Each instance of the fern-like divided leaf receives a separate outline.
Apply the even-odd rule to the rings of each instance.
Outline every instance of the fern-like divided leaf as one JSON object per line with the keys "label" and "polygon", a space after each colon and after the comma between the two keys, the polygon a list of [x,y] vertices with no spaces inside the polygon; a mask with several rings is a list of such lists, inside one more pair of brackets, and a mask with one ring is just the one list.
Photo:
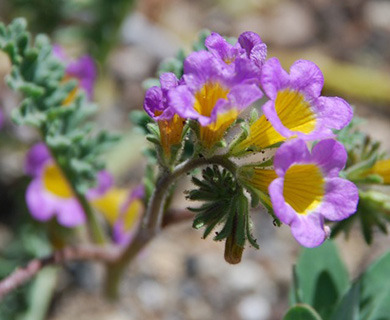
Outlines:
{"label": "fern-like divided leaf", "polygon": [[249,215],[249,210],[248,199],[243,193],[243,189],[237,183],[232,174],[225,169],[221,169],[217,166],[208,167],[202,171],[202,178],[193,177],[192,180],[197,188],[189,191],[187,198],[194,201],[201,201],[204,203],[199,207],[191,207],[190,210],[196,213],[193,224],[194,229],[205,228],[203,238],[208,237],[217,226],[222,226],[219,230],[215,232],[214,240],[219,241],[226,240],[225,251],[225,259],[230,263],[238,263],[241,259],[242,252],[247,240],[254,248],[260,248],[251,233],[252,227],[252,222]]}
{"label": "fern-like divided leaf", "polygon": [[52,54],[52,47],[48,38],[43,35],[38,35],[33,44],[30,35],[26,30],[26,23],[24,19],[15,19],[10,25],[6,26],[0,23],[0,49],[8,54],[12,65],[12,69],[6,80],[9,86],[15,91],[22,93],[24,98],[19,107],[13,111],[13,120],[18,124],[29,125],[39,129],[43,139],[50,149],[53,156],[76,190],[82,194],[94,184],[97,172],[103,168],[103,164],[99,159],[99,155],[118,139],[117,136],[101,131],[96,133],[92,125],[85,122],[88,117],[95,112],[95,106],[88,102],[82,90],[77,90],[75,97],[70,103],[64,106],[63,102],[78,85],[77,81],[64,81],[65,65]]}

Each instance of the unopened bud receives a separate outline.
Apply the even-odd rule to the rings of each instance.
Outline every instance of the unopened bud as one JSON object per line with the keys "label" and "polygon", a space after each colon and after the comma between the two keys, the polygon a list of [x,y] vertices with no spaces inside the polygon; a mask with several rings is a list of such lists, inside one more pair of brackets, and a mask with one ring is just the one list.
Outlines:
{"label": "unopened bud", "polygon": [[226,238],[225,247],[224,257],[226,261],[227,262],[231,264],[237,264],[241,262],[242,255],[245,248],[238,245],[237,244],[235,240],[234,233],[231,234],[231,235]]}

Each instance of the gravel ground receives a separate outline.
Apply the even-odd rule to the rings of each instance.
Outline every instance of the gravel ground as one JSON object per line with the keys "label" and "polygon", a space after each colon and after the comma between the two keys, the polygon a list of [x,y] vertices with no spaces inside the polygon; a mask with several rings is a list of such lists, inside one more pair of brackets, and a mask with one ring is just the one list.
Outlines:
{"label": "gravel ground", "polygon": [[[61,283],[50,311],[49,320],[87,319],[102,320],[148,319],[169,320],[221,319],[228,320],[280,320],[288,307],[288,294],[292,267],[297,258],[299,247],[293,239],[287,227],[275,228],[269,216],[259,211],[252,213],[261,250],[246,249],[241,263],[232,267],[223,260],[223,244],[201,239],[201,232],[190,229],[190,222],[168,228],[147,247],[129,269],[121,285],[121,299],[115,303],[110,303],[103,299],[99,290],[103,272],[101,266],[92,264],[71,264],[61,271]],[[142,81],[153,75],[161,60],[174,55],[177,49],[183,46],[188,48],[199,29],[206,28],[225,34],[238,36],[241,31],[250,30],[258,32],[271,48],[284,49],[323,46],[336,57],[357,63],[379,65],[390,74],[389,21],[390,3],[383,1],[359,1],[355,9],[340,7],[349,6],[336,1],[316,1],[310,4],[306,1],[250,1],[214,1],[144,0],[123,24],[122,45],[111,54],[109,61],[109,79],[101,79],[97,91],[97,98],[101,106],[99,119],[104,127],[129,128],[128,111],[141,108],[143,97]],[[368,247],[363,241],[358,228],[354,228],[348,241],[340,237],[337,241],[352,278],[357,276],[371,261],[387,250],[390,244],[390,238],[378,234],[372,247]],[[390,151],[390,105],[378,105],[355,101],[356,114],[367,119],[361,127],[383,143],[385,150]],[[7,179],[17,174],[23,160],[24,151],[2,153],[0,164],[6,174]],[[1,87],[1,103],[8,113],[16,99]],[[31,142],[35,136],[31,131],[12,128],[22,141]],[[341,13],[342,9],[351,13],[349,21]],[[175,205],[182,208],[186,203],[178,200]],[[132,176],[126,176],[126,180],[136,179],[137,173]],[[71,276],[69,270],[76,270],[77,277]],[[142,163],[141,158],[135,158],[132,163]],[[137,172],[142,172],[142,165],[137,164]],[[387,45],[383,44],[383,35],[387,36]],[[0,62],[0,74],[4,69]]]}

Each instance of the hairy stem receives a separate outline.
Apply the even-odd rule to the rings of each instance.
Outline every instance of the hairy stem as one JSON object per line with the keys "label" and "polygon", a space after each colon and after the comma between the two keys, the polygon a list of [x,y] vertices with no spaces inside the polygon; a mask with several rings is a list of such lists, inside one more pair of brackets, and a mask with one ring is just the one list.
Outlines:
{"label": "hairy stem", "polygon": [[94,212],[85,196],[77,192],[75,192],[76,197],[87,217],[88,222],[88,226],[92,237],[95,243],[100,244],[102,244],[107,243],[107,239],[105,234]]}
{"label": "hairy stem", "polygon": [[32,260],[24,267],[17,268],[14,272],[0,282],[0,300],[7,294],[25,283],[38,273],[43,268],[48,265],[63,264],[61,263],[77,260],[94,260],[108,262],[116,260],[120,254],[120,249],[117,247],[109,247],[91,246],[89,247],[67,247],[52,254],[46,257]]}
{"label": "hairy stem", "polygon": [[[118,261],[122,256],[124,248],[115,245],[107,246],[100,246],[90,245],[92,246],[67,247],[57,251],[46,257],[33,259],[23,267],[18,268],[0,282],[0,301],[9,293],[24,284],[36,275],[40,271],[47,266],[58,265],[72,261],[96,261],[102,263],[113,265],[113,262]],[[193,218],[193,214],[186,210],[169,210],[162,223],[164,227]],[[136,242],[139,245],[146,245],[146,241]],[[139,252],[134,249],[134,253]]]}
{"label": "hairy stem", "polygon": [[163,172],[157,182],[156,187],[151,197],[145,214],[143,223],[139,229],[134,239],[125,249],[122,255],[118,260],[108,264],[106,281],[105,286],[105,293],[109,299],[116,299],[118,296],[118,285],[125,269],[129,264],[146,245],[152,239],[158,234],[161,228],[164,214],[165,203],[170,189],[180,176],[200,166],[217,164],[224,167],[235,175],[236,171],[236,165],[231,161],[221,154],[210,158],[197,158],[188,160],[176,166],[172,172]]}

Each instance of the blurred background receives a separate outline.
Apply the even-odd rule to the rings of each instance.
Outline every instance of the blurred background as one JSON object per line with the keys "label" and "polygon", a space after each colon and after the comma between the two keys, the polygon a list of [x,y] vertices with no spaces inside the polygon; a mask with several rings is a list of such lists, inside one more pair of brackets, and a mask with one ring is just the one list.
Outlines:
{"label": "blurred background", "polygon": [[[226,36],[238,37],[241,32],[250,30],[258,33],[268,46],[268,58],[276,55],[287,69],[296,59],[309,59],[318,64],[325,75],[324,95],[341,96],[354,106],[356,114],[366,120],[360,127],[380,141],[385,151],[390,151],[390,2],[386,0],[194,0],[0,0],[0,21],[7,23],[19,16],[25,16],[33,33],[46,33],[57,43],[65,47],[68,55],[76,57],[86,53],[93,55],[98,67],[98,79],[95,89],[95,101],[100,105],[96,120],[102,127],[122,133],[124,137],[107,157],[108,168],[114,175],[119,185],[134,185],[141,179],[144,166],[142,151],[145,144],[144,137],[133,129],[128,116],[131,111],[142,109],[144,93],[142,82],[155,75],[159,65],[170,60],[182,48],[188,53],[200,30],[208,29]],[[47,319],[54,320],[77,319],[111,320],[140,319],[178,319],[276,320],[282,318],[288,306],[288,294],[292,272],[299,250],[287,227],[275,228],[269,216],[258,211],[253,213],[260,250],[248,248],[240,265],[230,266],[223,259],[223,244],[201,239],[201,233],[191,229],[190,222],[168,228],[146,248],[130,268],[122,284],[122,293],[119,303],[112,304],[104,300],[99,290],[103,274],[101,266],[88,263],[72,263],[60,269],[46,269],[36,280],[18,291],[0,307],[0,319]],[[15,266],[50,250],[45,235],[48,229],[30,218],[24,203],[24,190],[29,180],[22,174],[25,152],[38,138],[35,131],[13,125],[9,116],[19,99],[0,81],[0,105],[4,118],[0,138],[0,278],[10,272]],[[337,241],[352,278],[389,247],[390,239],[378,233],[371,248],[366,245],[356,224],[347,240],[340,234]],[[0,52],[0,79],[9,71],[8,60]],[[179,192],[175,206],[183,208],[188,205]],[[188,182],[183,181],[183,189],[188,188]]]}

